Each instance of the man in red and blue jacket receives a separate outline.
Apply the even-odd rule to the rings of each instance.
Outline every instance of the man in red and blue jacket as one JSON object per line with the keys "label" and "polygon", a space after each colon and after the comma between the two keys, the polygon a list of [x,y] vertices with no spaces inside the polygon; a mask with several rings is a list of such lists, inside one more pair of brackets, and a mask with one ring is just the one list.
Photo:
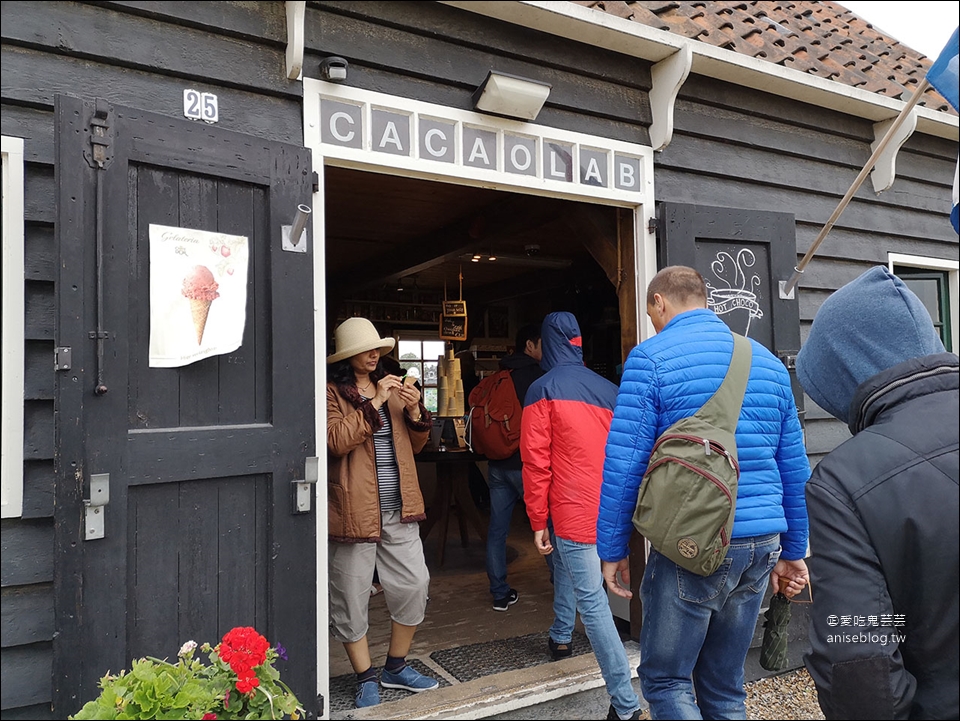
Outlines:
{"label": "man in red and blue jacket", "polygon": [[[541,327],[542,351],[541,367],[546,374],[532,383],[525,397],[521,428],[524,500],[539,553],[554,555],[554,623],[550,630],[549,647],[554,659],[570,655],[576,611],[578,610],[611,697],[608,719],[640,718],[640,702],[632,686],[629,661],[616,628],[603,585],[600,561],[596,548],[596,530],[604,457],[604,448],[617,397],[618,387],[584,366],[580,328],[574,315],[566,312],[549,313]],[[553,522],[553,540],[548,529],[548,519]]]}

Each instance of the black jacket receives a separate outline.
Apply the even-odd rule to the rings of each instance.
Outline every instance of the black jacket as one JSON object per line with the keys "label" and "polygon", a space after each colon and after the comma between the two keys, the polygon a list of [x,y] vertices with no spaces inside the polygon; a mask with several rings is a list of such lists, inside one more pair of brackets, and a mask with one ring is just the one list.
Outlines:
{"label": "black jacket", "polygon": [[957,355],[944,353],[904,362],[867,380],[858,387],[849,414],[852,437],[825,457],[816,468],[806,488],[812,556],[809,561],[813,599],[810,628],[811,649],[805,660],[818,689],[820,705],[827,719],[959,718],[958,688],[960,640],[958,633],[958,579],[960,572],[960,496],[958,490],[958,425],[960,393]]}
{"label": "black jacket", "polygon": [[[523,352],[516,352],[501,359],[498,366],[502,370],[511,370],[511,379],[514,384],[519,401],[522,407],[528,389],[533,382],[544,374],[537,360]],[[497,465],[506,470],[520,470],[522,466],[520,452],[518,449],[513,455],[506,459],[500,460],[489,460],[490,464]]]}

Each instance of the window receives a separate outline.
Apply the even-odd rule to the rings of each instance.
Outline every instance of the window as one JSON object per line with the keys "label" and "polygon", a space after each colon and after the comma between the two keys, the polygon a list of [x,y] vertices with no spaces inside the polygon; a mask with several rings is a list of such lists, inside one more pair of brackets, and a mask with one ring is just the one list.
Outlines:
{"label": "window", "polygon": [[2,349],[0,365],[2,380],[2,403],[0,407],[2,438],[0,445],[0,473],[2,477],[2,518],[19,517],[22,513],[23,471],[24,353],[24,210],[23,139],[2,136],[2,261]]}
{"label": "window", "polygon": [[403,335],[398,342],[398,352],[400,364],[405,370],[415,368],[420,378],[424,404],[431,413],[436,414],[438,396],[437,392],[439,359],[443,357],[445,348],[445,343],[434,336],[428,338]]}
{"label": "window", "polygon": [[908,256],[890,253],[888,260],[890,270],[902,280],[919,298],[924,304],[930,315],[946,349],[957,353],[958,339],[957,323],[958,317],[958,271],[960,271],[960,262],[956,261],[914,256]]}

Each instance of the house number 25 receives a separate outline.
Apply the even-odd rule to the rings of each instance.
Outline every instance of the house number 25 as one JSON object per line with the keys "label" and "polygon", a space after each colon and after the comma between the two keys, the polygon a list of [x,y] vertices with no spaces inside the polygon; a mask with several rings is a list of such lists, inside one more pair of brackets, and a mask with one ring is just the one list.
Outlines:
{"label": "house number 25", "polygon": [[217,95],[210,93],[202,93],[193,89],[185,89],[183,94],[184,102],[184,116],[191,119],[201,120],[208,123],[214,123],[218,122],[218,106]]}

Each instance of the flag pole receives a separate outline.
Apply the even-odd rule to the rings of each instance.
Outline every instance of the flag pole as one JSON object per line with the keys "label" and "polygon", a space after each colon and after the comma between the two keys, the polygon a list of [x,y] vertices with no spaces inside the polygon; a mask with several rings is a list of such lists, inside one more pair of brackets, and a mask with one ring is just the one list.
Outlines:
{"label": "flag pole", "polygon": [[867,162],[823,227],[814,242],[798,264],[789,280],[780,282],[780,299],[788,299],[792,297],[794,288],[805,268],[852,198],[875,165],[895,134],[924,94],[931,86],[925,77],[909,101],[903,108],[871,155]]}

